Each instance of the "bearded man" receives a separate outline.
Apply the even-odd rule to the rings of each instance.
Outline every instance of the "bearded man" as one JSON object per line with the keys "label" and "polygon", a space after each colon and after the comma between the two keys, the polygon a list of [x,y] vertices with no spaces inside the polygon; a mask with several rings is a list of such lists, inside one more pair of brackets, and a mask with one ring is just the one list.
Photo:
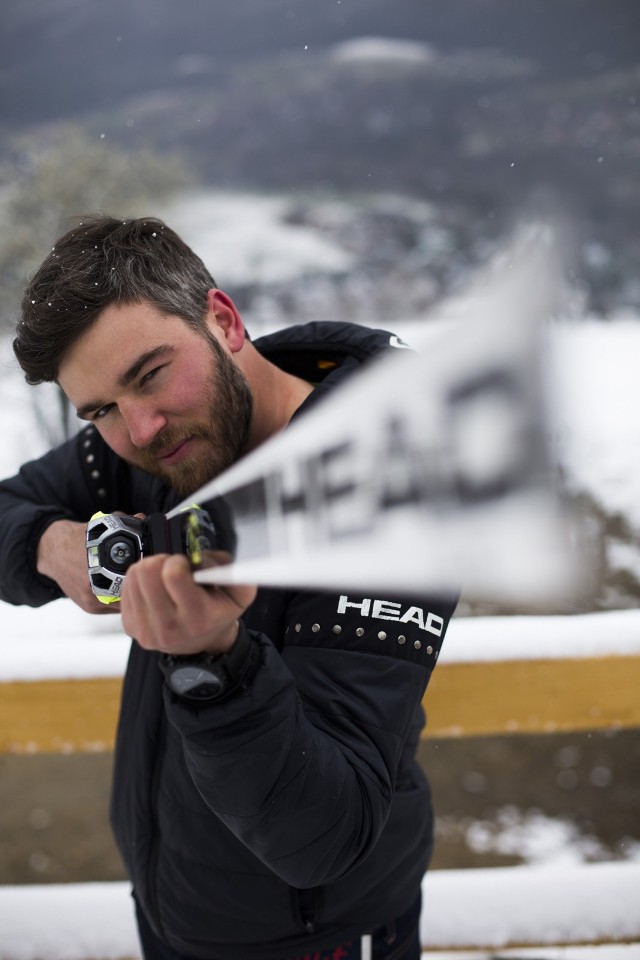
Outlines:
{"label": "bearded man", "polygon": [[[198,585],[185,555],[144,556],[127,571],[120,604],[124,629],[134,639],[125,679],[115,757],[112,809],[114,835],[133,885],[142,949],[147,960],[289,960],[305,956],[413,960],[419,956],[420,889],[434,840],[429,791],[414,755],[424,720],[421,701],[456,602],[448,597],[385,597],[385,601],[428,610],[440,628],[429,635],[418,622],[379,624],[365,613],[370,600],[311,590]],[[88,612],[104,612],[88,582],[85,551],[86,520],[95,512],[163,513],[309,410],[390,343],[390,334],[345,323],[314,323],[250,341],[234,303],[215,283],[203,263],[169,227],[157,219],[87,219],[56,242],[26,290],[13,349],[29,383],[57,382],[86,425],[70,440],[0,484],[0,594],[7,602],[37,606],[65,595]],[[186,656],[218,672],[225,682],[195,695],[175,684],[174,669]]]}

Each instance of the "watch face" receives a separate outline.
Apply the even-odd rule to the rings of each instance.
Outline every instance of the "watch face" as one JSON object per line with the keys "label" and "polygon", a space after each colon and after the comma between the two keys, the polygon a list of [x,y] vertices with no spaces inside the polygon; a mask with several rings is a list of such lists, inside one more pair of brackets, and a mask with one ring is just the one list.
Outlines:
{"label": "watch face", "polygon": [[222,693],[226,686],[221,676],[210,667],[191,663],[173,668],[169,681],[170,688],[179,696],[183,696],[195,699],[214,699]]}

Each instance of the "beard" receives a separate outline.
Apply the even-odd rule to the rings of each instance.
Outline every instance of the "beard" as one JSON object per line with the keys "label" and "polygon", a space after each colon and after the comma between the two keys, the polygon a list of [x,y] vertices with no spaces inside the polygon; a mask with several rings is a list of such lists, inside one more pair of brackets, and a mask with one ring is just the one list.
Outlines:
{"label": "beard", "polygon": [[[214,336],[205,330],[202,335],[211,352],[211,368],[207,383],[209,400],[202,418],[194,419],[175,427],[168,427],[140,452],[135,465],[163,480],[183,498],[192,494],[206,483],[226,470],[240,458],[247,446],[252,415],[253,399],[249,384],[240,370],[222,349]],[[170,467],[164,466],[158,459],[158,454],[191,439],[198,440],[193,456]]]}

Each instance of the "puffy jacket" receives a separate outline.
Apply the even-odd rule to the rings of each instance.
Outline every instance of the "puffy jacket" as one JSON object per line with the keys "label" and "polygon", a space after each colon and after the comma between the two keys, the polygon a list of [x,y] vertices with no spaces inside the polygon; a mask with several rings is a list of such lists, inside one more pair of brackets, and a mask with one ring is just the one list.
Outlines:
{"label": "puffy jacket", "polygon": [[[414,757],[424,719],[421,702],[456,602],[451,597],[358,595],[262,588],[242,619],[260,659],[247,688],[225,700],[204,705],[182,702],[168,691],[158,665],[158,655],[132,644],[125,680],[116,749],[112,802],[112,826],[136,896],[157,935],[179,953],[208,960],[280,960],[343,942],[402,914],[416,898],[432,847],[432,816],[428,785]],[[61,595],[56,585],[36,573],[35,556],[39,537],[49,522],[62,517],[85,521],[95,510],[167,511],[177,499],[163,484],[118,460],[91,425],[61,447],[22,468],[19,475],[0,484],[0,591],[4,600],[37,606]],[[389,334],[348,324],[317,323],[282,331],[256,341],[255,347],[280,367],[319,384],[296,416],[300,416],[352,372],[389,345]]]}

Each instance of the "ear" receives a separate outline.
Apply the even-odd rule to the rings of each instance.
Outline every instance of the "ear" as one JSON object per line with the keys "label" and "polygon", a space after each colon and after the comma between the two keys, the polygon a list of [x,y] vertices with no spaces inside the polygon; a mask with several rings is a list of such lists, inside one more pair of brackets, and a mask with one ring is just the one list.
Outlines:
{"label": "ear", "polygon": [[221,333],[230,351],[235,354],[241,349],[245,341],[245,330],[243,322],[238,311],[230,297],[222,291],[216,288],[211,288],[207,294],[207,306],[206,323],[210,330],[217,335]]}

